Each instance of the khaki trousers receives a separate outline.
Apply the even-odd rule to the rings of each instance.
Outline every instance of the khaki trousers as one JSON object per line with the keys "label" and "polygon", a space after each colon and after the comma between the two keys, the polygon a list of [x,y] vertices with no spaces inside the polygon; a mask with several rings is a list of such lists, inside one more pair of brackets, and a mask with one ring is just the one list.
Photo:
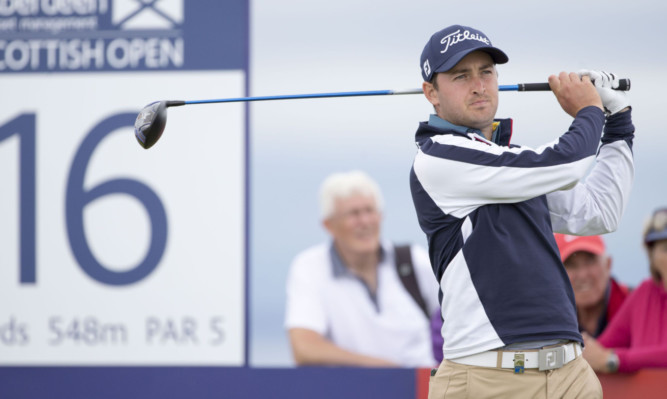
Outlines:
{"label": "khaki trousers", "polygon": [[489,398],[529,398],[533,399],[580,398],[590,399],[602,398],[602,389],[596,374],[582,356],[578,357],[559,369],[544,371],[540,371],[536,369],[525,369],[524,374],[515,374],[513,369],[504,369],[464,365],[445,360],[440,365],[436,374],[430,377],[428,399]]}

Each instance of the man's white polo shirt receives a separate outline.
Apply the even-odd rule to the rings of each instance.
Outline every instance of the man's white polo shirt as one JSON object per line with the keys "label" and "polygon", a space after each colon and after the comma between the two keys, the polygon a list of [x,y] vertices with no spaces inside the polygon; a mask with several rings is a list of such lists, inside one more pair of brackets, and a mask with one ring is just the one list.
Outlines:
{"label": "man's white polo shirt", "polygon": [[[340,347],[353,352],[386,359],[406,367],[432,367],[436,363],[433,356],[430,322],[404,287],[396,270],[393,246],[389,243],[383,243],[381,261],[378,267],[378,283],[375,299],[361,279],[349,271],[342,263],[332,244],[323,243],[305,250],[296,256],[291,266],[287,283],[287,295],[285,327],[311,329],[321,334]],[[438,309],[438,286],[431,268],[427,252],[422,247],[411,245],[412,258],[418,284],[431,313]]]}

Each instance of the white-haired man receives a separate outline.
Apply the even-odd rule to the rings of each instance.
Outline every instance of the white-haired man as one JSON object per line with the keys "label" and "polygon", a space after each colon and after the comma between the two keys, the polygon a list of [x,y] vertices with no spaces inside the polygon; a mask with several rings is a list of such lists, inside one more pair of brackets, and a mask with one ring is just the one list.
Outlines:
{"label": "white-haired man", "polygon": [[[347,173],[335,173],[323,181],[320,193],[322,224],[333,240],[307,249],[296,256],[291,266],[287,283],[286,324],[295,361],[299,365],[330,365],[384,367],[429,367],[435,364],[431,341],[430,325],[427,315],[438,310],[437,287],[426,250],[413,244],[410,248],[412,268],[396,267],[396,256],[393,244],[380,240],[382,198],[378,185],[363,172],[354,171]],[[405,284],[405,274],[412,274],[426,309],[422,309]]]}

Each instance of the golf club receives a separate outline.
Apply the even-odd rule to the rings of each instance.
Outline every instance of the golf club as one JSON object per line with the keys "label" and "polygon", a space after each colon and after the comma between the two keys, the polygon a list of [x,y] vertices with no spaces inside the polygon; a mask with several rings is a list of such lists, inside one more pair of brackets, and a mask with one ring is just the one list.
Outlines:
{"label": "golf club", "polygon": [[[157,101],[149,104],[142,109],[138,115],[134,125],[136,139],[143,148],[147,149],[153,146],[161,136],[166,125],[166,108],[186,105],[220,103],[243,102],[300,99],[371,96],[415,94],[423,93],[422,88],[418,89],[362,91],[285,95],[249,97],[185,101]],[[549,83],[520,83],[513,85],[502,85],[498,86],[499,91],[550,91]],[[616,90],[630,91],[630,79],[619,79],[619,86]]]}

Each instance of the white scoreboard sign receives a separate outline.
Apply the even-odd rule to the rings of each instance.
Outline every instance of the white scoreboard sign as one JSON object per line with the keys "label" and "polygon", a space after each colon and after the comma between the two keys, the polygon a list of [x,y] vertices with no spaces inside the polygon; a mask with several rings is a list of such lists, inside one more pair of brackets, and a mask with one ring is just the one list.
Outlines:
{"label": "white scoreboard sign", "polygon": [[134,136],[133,125],[140,108],[156,100],[190,100],[247,95],[247,0],[197,4],[180,0],[141,2],[125,0],[100,0],[80,2],[10,2],[0,6],[0,365],[246,365],[245,296],[247,117],[244,104],[202,105],[169,108],[166,128],[160,141],[148,151],[140,147]]}
{"label": "white scoreboard sign", "polygon": [[243,73],[223,72],[163,72],[150,74],[139,72],[121,75],[105,74],[14,77],[2,85],[13,96],[0,99],[0,304],[0,364],[243,364],[244,338],[244,250],[245,125],[243,105],[196,105],[169,109],[166,129],[160,142],[146,151],[135,141],[132,124],[147,98],[209,98],[213,87],[233,97],[244,95]]}

